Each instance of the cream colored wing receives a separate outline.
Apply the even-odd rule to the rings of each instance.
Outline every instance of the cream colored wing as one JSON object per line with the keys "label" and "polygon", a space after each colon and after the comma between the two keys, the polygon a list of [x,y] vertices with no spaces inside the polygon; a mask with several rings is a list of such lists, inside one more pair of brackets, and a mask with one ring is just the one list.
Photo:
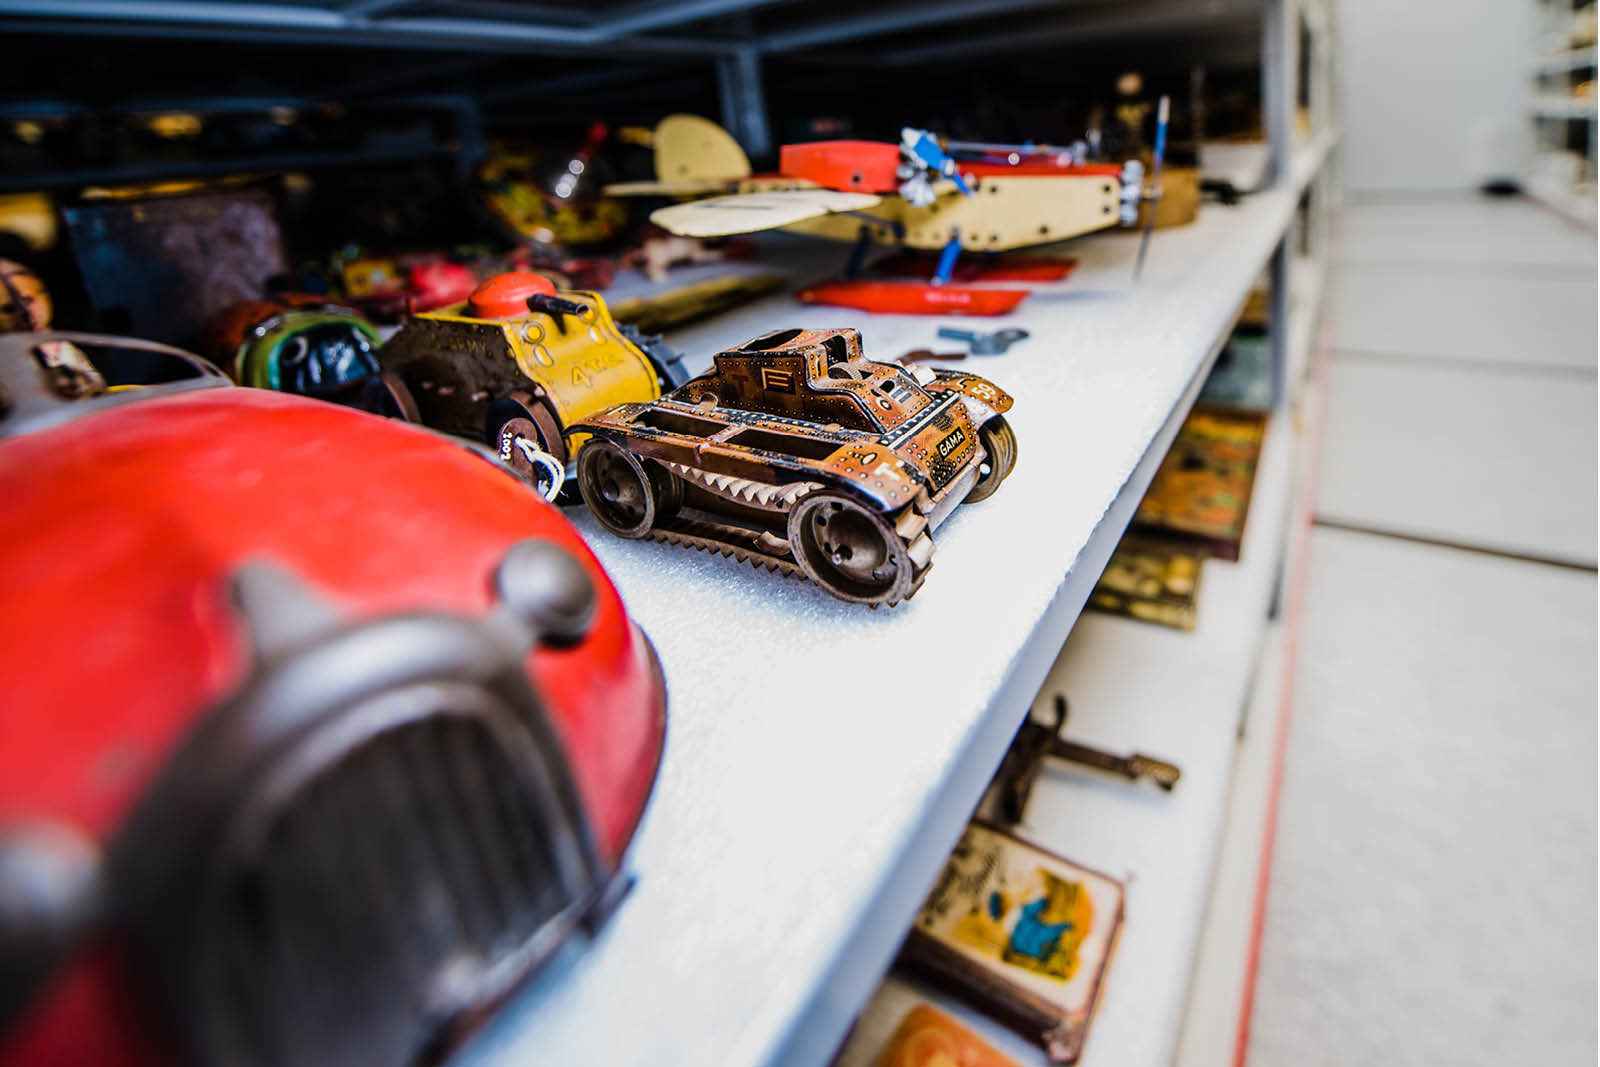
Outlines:
{"label": "cream colored wing", "polygon": [[666,181],[642,180],[607,184],[602,191],[606,196],[623,197],[641,196],[684,197],[700,196],[728,191],[733,185],[732,179],[704,179],[702,180]]}
{"label": "cream colored wing", "polygon": [[[963,249],[970,251],[1004,251],[1060,240],[1118,225],[1119,182],[1115,177],[1084,175],[1008,175],[982,178],[972,197],[959,196],[951,185],[943,185],[944,193],[930,206],[917,208],[900,197],[888,197],[874,214],[885,223],[868,231],[876,243],[930,251],[942,250],[956,232]],[[862,227],[856,219],[822,215],[795,226],[797,231],[840,241],[855,241]]]}
{"label": "cream colored wing", "polygon": [[653,131],[654,159],[657,179],[664,182],[707,180],[722,181],[735,180],[749,176],[751,169],[747,156],[734,138],[715,122],[693,115],[676,114],[665,117]]}
{"label": "cream colored wing", "polygon": [[805,189],[732,195],[669,206],[651,213],[651,221],[672,233],[692,237],[715,237],[778,228],[833,213],[867,209],[877,205],[881,199],[875,195],[818,189]]}

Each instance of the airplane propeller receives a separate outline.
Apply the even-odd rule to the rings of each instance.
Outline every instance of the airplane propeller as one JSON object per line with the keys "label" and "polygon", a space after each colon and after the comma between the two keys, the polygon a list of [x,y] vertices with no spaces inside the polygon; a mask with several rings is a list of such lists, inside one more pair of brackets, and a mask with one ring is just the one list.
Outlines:
{"label": "airplane propeller", "polygon": [[927,131],[907,127],[902,129],[900,148],[905,161],[902,167],[903,183],[900,188],[901,194],[915,206],[924,207],[932,203],[936,196],[932,189],[931,175],[935,178],[946,178],[954,182],[961,194],[970,197],[973,193],[958,169],[956,160],[946,153],[935,136]]}

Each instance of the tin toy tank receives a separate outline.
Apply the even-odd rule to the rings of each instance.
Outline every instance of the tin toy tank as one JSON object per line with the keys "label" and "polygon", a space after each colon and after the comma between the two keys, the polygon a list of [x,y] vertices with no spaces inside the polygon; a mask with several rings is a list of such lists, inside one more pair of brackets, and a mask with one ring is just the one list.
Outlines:
{"label": "tin toy tank", "polygon": [[806,577],[840,599],[873,605],[897,603],[914,595],[927,574],[934,548],[931,534],[957,505],[986,499],[1015,466],[1016,440],[1003,415],[1013,399],[985,379],[967,374],[865,360],[858,330],[785,330],[771,332],[716,356],[713,369],[654,402],[621,404],[571,427],[593,437],[578,451],[577,487],[600,523],[621,537],[655,539],[738,556],[760,566]]}
{"label": "tin toy tank", "polygon": [[564,469],[569,455],[571,424],[607,407],[623,402],[652,400],[685,380],[678,354],[660,342],[614,322],[601,296],[589,291],[559,291],[543,275],[515,271],[482,282],[465,303],[412,317],[377,353],[382,377],[367,397],[369,408],[462,436],[486,439],[518,473],[534,477],[542,453]]}

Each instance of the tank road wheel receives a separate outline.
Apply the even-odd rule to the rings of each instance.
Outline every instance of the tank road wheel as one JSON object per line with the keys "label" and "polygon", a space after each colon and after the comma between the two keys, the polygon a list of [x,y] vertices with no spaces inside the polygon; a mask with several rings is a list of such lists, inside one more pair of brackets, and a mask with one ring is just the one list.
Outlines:
{"label": "tank road wheel", "polygon": [[979,477],[962,503],[969,504],[979,502],[991,496],[1014,468],[1017,454],[1017,443],[1014,433],[1003,416],[995,415],[988,420],[979,428],[978,437],[986,455],[980,466]]}
{"label": "tank road wheel", "polygon": [[794,557],[805,575],[835,596],[853,602],[873,604],[898,602],[915,590],[918,567],[909,548],[887,518],[841,493],[825,490],[806,495],[789,513],[787,531]]}
{"label": "tank road wheel", "polygon": [[607,529],[624,538],[641,539],[648,535],[658,520],[668,517],[677,510],[682,498],[681,489],[672,475],[648,460],[644,461],[608,441],[594,437],[579,450],[577,478],[579,490],[588,508]]}
{"label": "tank road wheel", "polygon": [[557,465],[564,469],[568,459],[568,453],[559,422],[547,403],[520,392],[496,400],[490,406],[486,417],[485,432],[486,441],[496,449],[502,461],[522,477],[529,480],[544,477],[538,467],[537,456],[528,456],[529,448],[552,457]]}
{"label": "tank road wheel", "polygon": [[360,404],[363,409],[372,413],[416,424],[422,422],[419,410],[412,393],[402,379],[392,372],[385,372],[367,379],[362,389]]}

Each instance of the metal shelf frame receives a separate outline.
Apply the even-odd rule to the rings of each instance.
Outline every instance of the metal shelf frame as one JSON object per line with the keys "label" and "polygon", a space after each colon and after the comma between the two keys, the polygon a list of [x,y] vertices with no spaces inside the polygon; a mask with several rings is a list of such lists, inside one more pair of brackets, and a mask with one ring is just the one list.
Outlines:
{"label": "metal shelf frame", "polygon": [[[1261,906],[1255,867],[1266,829],[1261,815],[1275,785],[1266,780],[1241,784],[1235,749],[1236,726],[1281,617],[1291,528],[1304,520],[1305,499],[1290,507],[1303,473],[1295,439],[1306,408],[1307,373],[1323,303],[1331,209],[1338,198],[1329,163],[1338,139],[1331,86],[1331,13],[1314,0],[1288,1],[1262,21],[1263,91],[1280,196],[1286,186],[1299,206],[1266,263],[1274,291],[1270,309],[1278,390],[1243,562],[1224,565],[1206,581],[1201,630],[1180,635],[1120,619],[1090,618],[1076,627],[1052,673],[1050,688],[1074,693],[1077,737],[1121,752],[1139,746],[1181,759],[1187,795],[1154,806],[1135,789],[1106,789],[1091,776],[1064,775],[1038,786],[1024,836],[1090,865],[1131,874],[1129,913],[1137,928],[1128,930],[1082,1064],[1220,1066],[1238,1062],[1240,1035],[1247,1033],[1252,910]],[[872,999],[839,1063],[843,1067],[871,1062],[903,1012],[915,1001],[933,999],[1021,1064],[1044,1064],[1043,1053],[961,1003],[891,974]],[[1304,65],[1310,140],[1297,143],[1292,124],[1296,69]],[[1237,837],[1245,843],[1234,882],[1212,882],[1222,844]],[[1204,928],[1207,954],[1203,973],[1188,966]],[[1277,724],[1256,722],[1269,754]],[[1244,788],[1254,797],[1236,804],[1230,792]],[[1199,986],[1222,974],[1221,989]]]}
{"label": "metal shelf frame", "polygon": [[[331,5],[260,0],[0,0],[0,26],[43,32],[81,32],[87,23],[152,28],[169,35],[228,34],[242,38],[385,44],[421,48],[477,47],[493,51],[608,51],[676,57],[715,57],[741,54],[775,55],[961,22],[982,22],[998,16],[1063,5],[1060,0],[945,0],[871,8],[861,13],[829,16],[762,34],[739,37],[674,36],[657,32],[712,18],[749,12],[779,0],[675,0],[665,3],[642,2],[617,9],[595,12],[473,0],[427,0],[425,7],[445,14],[407,14],[405,9],[423,6],[422,0],[349,0]],[[1140,33],[1164,23],[1180,27],[1236,11],[1260,10],[1261,0],[1233,0],[1200,8],[1174,0],[1141,0],[1109,23],[1093,14],[1079,18],[1087,33]],[[1072,18],[1052,24],[1070,35]],[[1004,46],[1004,41],[979,44],[979,50]]]}
{"label": "metal shelf frame", "polygon": [[[1083,260],[1067,293],[1037,293],[1015,321],[1035,329],[1035,347],[975,368],[1027,393],[1015,423],[1030,434],[1015,486],[980,513],[953,521],[935,580],[913,605],[865,619],[767,577],[698,570],[668,547],[617,541],[574,516],[661,650],[670,686],[682,682],[661,782],[633,852],[640,886],[594,945],[520,993],[454,1062],[825,1063],[883,975],[912,915],[988,782],[1195,397],[1256,275],[1270,263],[1280,293],[1271,314],[1285,323],[1297,201],[1332,149],[1331,125],[1296,150],[1294,124],[1299,14],[1325,28],[1331,20],[1321,0],[1219,0],[1203,12],[1180,0],[1132,0],[1118,13],[1058,0],[929,0],[837,15],[762,34],[709,38],[685,29],[704,19],[750,13],[777,0],[673,0],[586,12],[482,0],[429,0],[430,15],[409,13],[421,0],[345,0],[337,5],[211,0],[0,0],[0,26],[11,31],[169,36],[382,46],[461,53],[589,54],[713,65],[726,125],[757,156],[772,147],[760,76],[764,59],[1052,7],[1035,32],[966,33],[948,45],[888,47],[880,61],[906,68],[1019,46],[1186,32],[1204,24],[1260,18],[1264,114],[1275,186],[1156,241],[1144,282],[1127,290],[1134,245],[1129,234],[1089,238],[1072,250]],[[807,696],[802,653],[813,667],[886,648],[895,671],[945,671],[911,691],[884,672],[830,708]],[[769,327],[774,315],[819,326],[830,316],[778,298],[673,340],[703,355]],[[779,866],[771,902],[747,861],[784,862],[777,848],[755,840],[764,812],[801,839],[811,821],[832,834],[806,862],[827,866],[826,874]],[[929,340],[934,322],[884,316],[871,321],[869,342],[886,356]],[[606,69],[506,86],[506,100],[628,78],[626,70]],[[826,749],[849,744],[865,731],[883,767],[834,773]],[[817,796],[751,796],[747,791],[803,787],[794,766],[766,776],[748,769],[758,757],[806,764]],[[948,643],[968,632],[980,607],[1003,646],[984,650]],[[740,943],[759,941],[776,957],[751,964]],[[723,647],[706,649],[710,620],[730,630]],[[804,648],[761,643],[776,618],[786,625],[781,639]],[[727,989],[712,1012],[694,981]],[[719,917],[695,911],[728,900],[749,905]],[[455,54],[417,67],[444,71],[471,59]],[[806,897],[807,886],[848,896],[841,902]],[[734,717],[774,716],[762,732]],[[751,747],[743,763],[725,750],[739,741]],[[1062,523],[1046,545],[1036,523]],[[1043,504],[1017,507],[1028,485]],[[360,90],[379,94],[395,86],[378,79]],[[1095,435],[1061,424],[1095,422]],[[767,752],[776,736],[797,744]]]}
{"label": "metal shelf frame", "polygon": [[[750,16],[780,0],[677,0],[637,3],[595,11],[491,0],[340,0],[324,3],[289,0],[0,0],[0,31],[53,34],[112,33],[126,37],[177,38],[382,47],[435,51],[647,59],[672,64],[712,64],[716,73],[724,123],[752,155],[765,155],[772,147],[761,82],[761,66],[768,57],[805,54],[812,58],[839,58],[841,46],[863,45],[854,59],[884,66],[910,68],[1039,46],[1142,38],[1154,33],[1183,37],[1207,30],[1237,31],[1276,8],[1278,0],[1216,0],[1200,6],[1186,0],[1130,0],[1113,8],[1085,0],[936,0],[863,5],[865,9],[798,20],[761,31],[751,29]],[[613,66],[576,76],[583,88],[628,79],[629,73]],[[986,28],[994,19],[1048,9],[1051,14],[1026,27]],[[507,88],[519,99],[559,93],[564,86],[537,82]],[[918,31],[961,25],[947,41],[931,43],[914,37]],[[418,72],[458,69],[471,62],[455,56],[442,66],[422,65]],[[732,27],[704,33],[704,20],[731,17]],[[384,91],[382,84],[359,91]]]}
{"label": "metal shelf frame", "polygon": [[1579,13],[1586,6],[1583,0],[1539,0],[1536,6],[1540,28],[1531,44],[1526,111],[1533,151],[1522,176],[1524,193],[1577,225],[1592,229],[1596,224],[1595,184],[1600,137],[1595,96],[1574,96],[1580,81],[1593,76],[1597,53],[1592,34],[1593,7],[1587,7],[1588,19]]}

